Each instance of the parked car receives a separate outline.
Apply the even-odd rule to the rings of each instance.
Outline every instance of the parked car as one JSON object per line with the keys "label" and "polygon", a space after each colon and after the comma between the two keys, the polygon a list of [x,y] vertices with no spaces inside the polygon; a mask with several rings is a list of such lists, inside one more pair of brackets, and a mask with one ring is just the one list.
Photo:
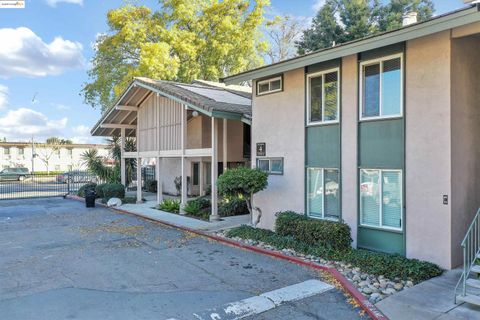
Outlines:
{"label": "parked car", "polygon": [[56,180],[57,182],[62,183],[83,183],[96,182],[97,178],[88,172],[82,171],[72,171],[70,172],[65,172],[61,174],[57,175]]}
{"label": "parked car", "polygon": [[1,171],[0,172],[0,181],[5,181],[9,180],[16,181],[21,181],[25,180],[28,176],[29,172],[28,168],[6,168]]}

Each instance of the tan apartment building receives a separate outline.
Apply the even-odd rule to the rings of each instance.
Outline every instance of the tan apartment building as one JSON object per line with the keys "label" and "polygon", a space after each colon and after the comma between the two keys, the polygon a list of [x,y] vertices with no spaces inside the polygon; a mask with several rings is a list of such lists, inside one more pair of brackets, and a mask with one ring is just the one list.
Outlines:
{"label": "tan apartment building", "polygon": [[276,212],[290,210],[305,214],[313,218],[345,221],[351,228],[355,247],[393,253],[434,262],[448,269],[462,264],[461,242],[480,204],[480,67],[480,14],[478,5],[470,7],[437,17],[425,22],[411,24],[399,29],[340,45],[228,77],[224,80],[228,85],[253,80],[252,117],[252,165],[270,172],[268,188],[254,197],[255,204],[263,213],[260,227],[273,229]]}
{"label": "tan apartment building", "polygon": [[[211,220],[218,220],[216,178],[227,168],[243,165],[250,165],[250,144],[251,98],[250,89],[245,90],[238,86],[227,87],[217,83],[199,81],[189,84],[143,78],[134,78],[115,104],[106,112],[92,130],[93,136],[121,136],[122,146],[122,159],[121,163],[122,185],[126,183],[125,159],[134,158],[139,163],[148,163],[156,165],[157,201],[161,203],[164,193],[176,193],[174,181],[175,177],[181,177],[181,194],[182,208],[186,203],[188,195],[204,195],[211,191],[212,203]],[[136,141],[136,151],[126,152],[123,143],[126,137],[134,137]],[[137,187],[137,200],[142,201],[142,189]],[[137,165],[137,177],[141,176],[141,165]],[[141,178],[137,183],[141,186]]]}

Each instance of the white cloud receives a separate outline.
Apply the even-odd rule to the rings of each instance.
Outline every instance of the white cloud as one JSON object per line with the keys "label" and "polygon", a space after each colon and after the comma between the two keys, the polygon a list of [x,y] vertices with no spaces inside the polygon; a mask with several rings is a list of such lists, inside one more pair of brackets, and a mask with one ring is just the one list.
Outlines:
{"label": "white cloud", "polygon": [[66,111],[71,109],[71,107],[70,106],[59,103],[51,103],[49,104],[57,109],[57,110],[62,111]]}
{"label": "white cloud", "polygon": [[8,104],[8,87],[4,86],[5,85],[0,85],[0,110],[5,108]]}
{"label": "white cloud", "polygon": [[98,139],[91,136],[90,131],[90,127],[83,125],[79,125],[71,128],[74,135],[75,136],[70,139],[75,143],[96,143]]}
{"label": "white cloud", "polygon": [[315,0],[313,5],[312,8],[314,11],[315,9],[315,13],[319,10],[325,5],[326,1],[327,0]]}
{"label": "white cloud", "polygon": [[64,118],[57,120],[51,120],[46,115],[34,110],[26,108],[18,108],[20,109],[8,111],[4,116],[0,116],[0,137],[5,137],[9,140],[18,140],[27,139],[34,135],[36,139],[47,138],[53,136],[63,137],[63,132],[66,127],[68,119]]}
{"label": "white cloud", "polygon": [[55,7],[60,3],[66,3],[75,4],[83,6],[83,0],[46,0],[46,2],[49,6],[54,7]]}
{"label": "white cloud", "polygon": [[37,76],[58,75],[69,69],[81,67],[85,65],[85,60],[82,53],[84,47],[78,42],[74,42],[69,40],[65,40],[61,37],[56,37],[51,43],[46,43],[31,30],[25,27],[21,27],[16,29],[6,28],[0,29],[0,76],[7,77],[20,75],[21,76]]}

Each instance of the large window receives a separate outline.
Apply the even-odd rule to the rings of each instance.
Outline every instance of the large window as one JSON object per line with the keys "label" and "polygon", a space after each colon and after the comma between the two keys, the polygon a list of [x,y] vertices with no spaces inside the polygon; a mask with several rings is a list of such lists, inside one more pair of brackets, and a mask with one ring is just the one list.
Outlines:
{"label": "large window", "polygon": [[361,104],[360,113],[361,119],[365,119],[382,117],[385,118],[402,116],[403,93],[402,76],[402,55],[396,55],[373,61],[366,61],[361,64]]}
{"label": "large window", "polygon": [[307,215],[316,218],[338,220],[340,216],[340,204],[339,173],[339,169],[309,168],[307,168]]}
{"label": "large window", "polygon": [[318,73],[312,74],[308,76],[307,97],[307,102],[308,124],[337,122],[339,118],[339,92],[340,88],[339,83],[339,73],[338,69],[335,69]]}
{"label": "large window", "polygon": [[362,225],[382,228],[402,230],[402,225],[403,200],[402,197],[402,170],[397,170],[360,169],[360,212]]}
{"label": "large window", "polygon": [[262,95],[270,93],[278,92],[283,90],[283,81],[282,76],[278,76],[273,78],[262,80],[257,81],[257,95]]}
{"label": "large window", "polygon": [[270,174],[279,175],[283,175],[283,158],[257,158],[257,168]]}

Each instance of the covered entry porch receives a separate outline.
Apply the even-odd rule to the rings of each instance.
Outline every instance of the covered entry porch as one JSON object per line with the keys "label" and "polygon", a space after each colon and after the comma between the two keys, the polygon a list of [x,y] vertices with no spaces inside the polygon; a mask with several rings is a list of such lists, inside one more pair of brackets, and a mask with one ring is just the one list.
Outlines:
{"label": "covered entry porch", "polygon": [[[211,211],[210,220],[218,220],[218,194],[216,183],[219,174],[230,167],[248,165],[250,160],[250,141],[251,95],[248,89],[225,87],[219,84],[202,83],[186,84],[142,78],[135,78],[113,106],[107,111],[93,129],[92,134],[96,136],[118,136],[121,141],[121,181],[124,186],[127,182],[126,159],[136,159],[136,177],[142,177],[142,163],[154,165],[158,204],[163,201],[164,194],[177,194],[181,200],[181,210],[186,204],[189,196],[200,196],[211,195]],[[125,151],[125,139],[133,136],[136,141],[136,151]],[[142,202],[142,179],[138,178],[136,192],[137,202]]]}

